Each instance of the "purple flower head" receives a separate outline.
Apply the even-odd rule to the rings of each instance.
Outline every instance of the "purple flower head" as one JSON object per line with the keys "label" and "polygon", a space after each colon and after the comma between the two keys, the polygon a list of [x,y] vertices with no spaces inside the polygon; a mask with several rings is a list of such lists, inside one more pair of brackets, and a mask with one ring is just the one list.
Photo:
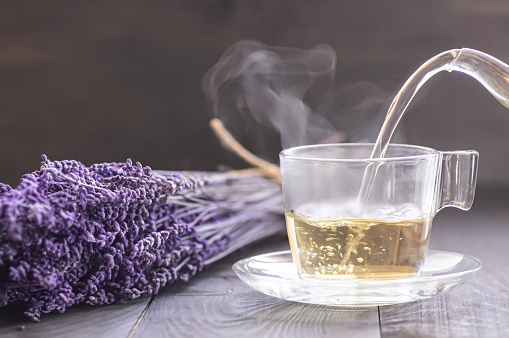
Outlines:
{"label": "purple flower head", "polygon": [[[188,281],[206,265],[241,246],[274,233],[274,229],[252,234],[241,227],[252,227],[252,219],[242,215],[249,203],[260,203],[264,200],[240,202],[233,189],[224,195],[224,181],[231,181],[231,176],[223,180],[200,174],[193,176],[167,172],[155,172],[129,159],[124,163],[100,163],[88,167],[75,160],[51,161],[43,154],[40,170],[24,175],[16,189],[0,183],[0,306],[19,301],[27,303],[26,315],[38,322],[41,313],[56,311],[63,312],[67,307],[83,302],[94,305],[121,302],[147,294],[157,293],[161,287],[179,280]],[[279,191],[272,190],[271,196],[279,200]],[[279,221],[279,211],[268,210],[269,214],[277,214]],[[230,194],[235,201],[229,203]]]}

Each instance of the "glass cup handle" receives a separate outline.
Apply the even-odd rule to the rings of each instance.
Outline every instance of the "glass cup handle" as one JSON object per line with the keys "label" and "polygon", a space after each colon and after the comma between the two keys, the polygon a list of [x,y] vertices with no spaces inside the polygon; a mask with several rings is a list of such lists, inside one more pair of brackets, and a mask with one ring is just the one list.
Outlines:
{"label": "glass cup handle", "polygon": [[440,152],[441,156],[441,163],[440,182],[438,186],[438,199],[437,212],[445,207],[455,207],[464,210],[468,210],[472,205],[474,198],[477,176],[478,159],[479,155],[477,151],[455,151],[451,152]]}

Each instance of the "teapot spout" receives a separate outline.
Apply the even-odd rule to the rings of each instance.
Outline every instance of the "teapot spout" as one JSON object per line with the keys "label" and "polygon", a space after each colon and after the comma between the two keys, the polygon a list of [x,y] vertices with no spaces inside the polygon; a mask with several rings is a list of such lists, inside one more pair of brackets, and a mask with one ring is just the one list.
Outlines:
{"label": "teapot spout", "polygon": [[446,68],[449,71],[456,71],[464,73],[473,77],[477,80],[503,105],[507,108],[509,108],[509,66],[503,62],[485,53],[473,49],[463,48]]}

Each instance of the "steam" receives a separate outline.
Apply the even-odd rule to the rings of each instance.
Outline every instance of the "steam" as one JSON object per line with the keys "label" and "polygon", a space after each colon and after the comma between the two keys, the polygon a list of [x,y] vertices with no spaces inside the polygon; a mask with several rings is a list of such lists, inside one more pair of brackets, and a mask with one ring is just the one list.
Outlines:
{"label": "steam", "polygon": [[[356,143],[365,143],[374,142],[384,121],[391,102],[390,98],[394,97],[395,93],[390,93],[370,83],[361,82],[336,91],[334,98],[334,103],[328,117],[330,122],[336,127],[348,132],[348,141]],[[393,136],[393,142],[398,143],[404,141],[401,124],[399,128]]]}
{"label": "steam", "polygon": [[[254,41],[241,41],[232,46],[224,52],[219,61],[207,72],[202,81],[203,91],[214,115],[222,120],[228,126],[239,124],[240,119],[243,126],[269,126],[280,135],[282,148],[310,144],[343,142],[347,140],[346,130],[356,135],[350,139],[356,141],[374,141],[386,112],[387,94],[373,86],[362,84],[335,93],[335,79],[336,53],[329,45],[320,44],[308,50],[280,47],[273,47]],[[260,134],[259,142],[267,141],[267,136]],[[377,124],[369,123],[365,122],[372,119]]]}
{"label": "steam", "polygon": [[272,126],[281,136],[281,144],[283,148],[321,142],[328,138],[333,138],[337,131],[324,116],[332,101],[332,91],[336,61],[336,53],[328,45],[320,45],[308,50],[279,47],[270,47],[256,41],[241,41],[228,49],[222,56],[217,64],[207,72],[202,82],[204,93],[212,108],[214,114],[227,122],[237,115],[242,115],[249,120],[254,120],[259,124]]}

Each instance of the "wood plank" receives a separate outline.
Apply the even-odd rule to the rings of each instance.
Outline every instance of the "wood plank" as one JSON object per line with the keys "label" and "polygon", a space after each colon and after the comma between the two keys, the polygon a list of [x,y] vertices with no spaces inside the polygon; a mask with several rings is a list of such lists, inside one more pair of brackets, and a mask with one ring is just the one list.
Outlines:
{"label": "wood plank", "polygon": [[438,215],[432,230],[431,247],[442,250],[458,252],[482,259],[483,267],[474,279],[457,290],[428,300],[395,306],[380,308],[382,334],[391,337],[466,337],[509,337],[509,260],[506,259],[509,234],[509,211],[503,206],[485,204],[466,213],[455,210],[444,210],[442,215]]}
{"label": "wood plank", "polygon": [[138,337],[188,337],[203,336],[226,337],[263,337],[268,336],[287,337],[321,337],[336,336],[340,333],[349,337],[380,337],[378,314],[377,308],[362,308],[351,310],[322,306],[309,305],[286,301],[264,295],[250,288],[237,278],[230,267],[238,259],[260,253],[288,249],[287,239],[283,239],[266,245],[261,245],[251,251],[236,255],[212,267],[189,283],[180,285],[175,288],[168,288],[156,296],[133,336]]}
{"label": "wood plank", "polygon": [[[55,313],[47,314],[43,314],[40,323],[31,322],[22,313],[22,308],[18,306],[10,306],[0,309],[0,335],[2,338],[27,337],[71,337],[75,338],[82,337],[86,338],[95,337],[127,337],[140,316],[148,304],[150,297],[144,297],[122,304],[117,304],[101,306],[87,306],[87,305],[72,307],[68,309],[62,314]],[[20,326],[26,327],[23,331],[16,329]]]}

